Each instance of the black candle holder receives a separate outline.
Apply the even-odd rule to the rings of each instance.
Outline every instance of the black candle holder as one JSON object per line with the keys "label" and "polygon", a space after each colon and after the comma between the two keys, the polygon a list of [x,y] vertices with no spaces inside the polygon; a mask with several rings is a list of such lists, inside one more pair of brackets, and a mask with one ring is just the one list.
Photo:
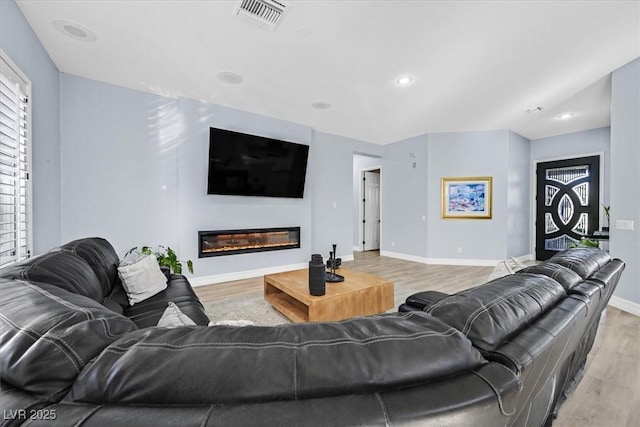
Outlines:
{"label": "black candle holder", "polygon": [[326,264],[330,271],[325,271],[325,281],[335,283],[344,281],[344,277],[341,275],[335,273],[336,269],[338,269],[342,262],[341,258],[336,258],[336,251],[337,245],[333,243],[333,251],[330,251],[330,256]]}

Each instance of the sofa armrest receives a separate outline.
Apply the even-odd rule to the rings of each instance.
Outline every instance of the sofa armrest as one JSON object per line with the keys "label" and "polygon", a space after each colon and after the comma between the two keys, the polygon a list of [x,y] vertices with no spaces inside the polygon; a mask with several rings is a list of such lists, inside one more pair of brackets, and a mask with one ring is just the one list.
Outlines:
{"label": "sofa armrest", "polygon": [[437,302],[449,296],[449,294],[444,293],[436,291],[424,291],[412,295],[407,298],[405,303],[400,307],[404,307],[404,310],[401,309],[400,311],[421,311],[431,306]]}

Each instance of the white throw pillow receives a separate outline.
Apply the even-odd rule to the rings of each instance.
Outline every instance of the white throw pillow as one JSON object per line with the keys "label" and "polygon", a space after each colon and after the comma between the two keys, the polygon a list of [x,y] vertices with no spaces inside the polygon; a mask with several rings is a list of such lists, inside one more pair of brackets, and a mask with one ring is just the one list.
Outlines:
{"label": "white throw pillow", "polygon": [[221,320],[217,321],[210,321],[208,325],[209,326],[232,326],[236,327],[255,326],[254,322],[253,322],[249,320]]}
{"label": "white throw pillow", "polygon": [[142,255],[132,262],[121,261],[118,269],[118,273],[128,297],[130,306],[147,299],[167,288],[167,278],[161,271],[154,255]]}
{"label": "white throw pillow", "polygon": [[183,326],[195,326],[195,322],[181,311],[175,303],[169,302],[167,307],[164,312],[157,325],[158,327],[171,328]]}

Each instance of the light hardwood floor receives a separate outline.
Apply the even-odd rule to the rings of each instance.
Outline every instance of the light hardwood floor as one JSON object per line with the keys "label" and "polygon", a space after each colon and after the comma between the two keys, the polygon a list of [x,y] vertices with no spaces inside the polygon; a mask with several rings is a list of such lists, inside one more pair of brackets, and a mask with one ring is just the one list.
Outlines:
{"label": "light hardwood floor", "polygon": [[[583,379],[562,407],[558,419],[553,423],[554,427],[640,427],[640,318],[609,306],[603,314],[596,339],[588,358]],[[356,252],[354,261],[343,263],[344,267],[381,276],[391,280],[394,284],[418,291],[431,290],[452,293],[484,283],[492,271],[491,267],[445,266],[429,265],[379,256],[377,252]],[[223,299],[260,295],[263,291],[262,277],[196,287],[196,293],[203,303]]]}

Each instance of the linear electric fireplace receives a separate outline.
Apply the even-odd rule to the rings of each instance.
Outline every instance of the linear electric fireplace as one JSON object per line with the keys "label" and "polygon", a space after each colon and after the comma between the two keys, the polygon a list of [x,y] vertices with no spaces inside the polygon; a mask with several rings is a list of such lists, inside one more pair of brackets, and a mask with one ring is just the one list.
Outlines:
{"label": "linear electric fireplace", "polygon": [[199,258],[256,252],[300,248],[300,227],[286,227],[282,228],[252,229],[198,231],[199,247]]}

